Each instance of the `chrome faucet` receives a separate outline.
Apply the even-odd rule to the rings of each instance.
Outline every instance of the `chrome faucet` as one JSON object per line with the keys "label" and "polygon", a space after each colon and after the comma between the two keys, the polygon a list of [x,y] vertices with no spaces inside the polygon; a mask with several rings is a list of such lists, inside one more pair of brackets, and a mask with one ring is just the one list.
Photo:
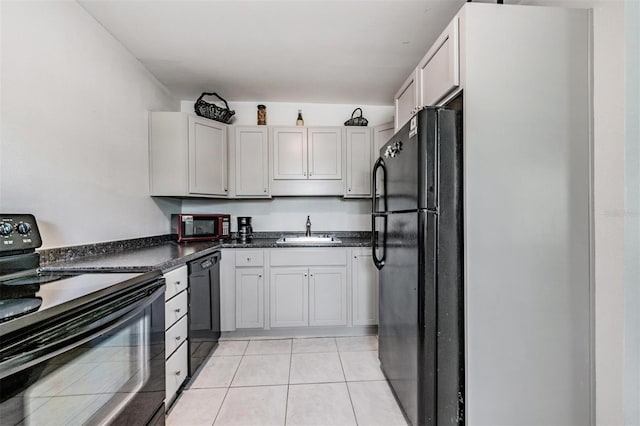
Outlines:
{"label": "chrome faucet", "polygon": [[306,231],[305,236],[310,237],[311,235],[311,227],[310,216],[307,216],[306,227]]}

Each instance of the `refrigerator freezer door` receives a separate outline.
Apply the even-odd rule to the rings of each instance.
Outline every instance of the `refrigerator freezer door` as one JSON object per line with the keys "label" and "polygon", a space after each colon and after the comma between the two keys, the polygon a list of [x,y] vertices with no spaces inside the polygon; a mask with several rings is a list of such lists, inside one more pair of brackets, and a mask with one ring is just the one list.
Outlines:
{"label": "refrigerator freezer door", "polygon": [[[422,110],[391,138],[380,150],[380,156],[384,161],[384,182],[380,191],[385,202],[384,211],[390,212],[413,211],[420,209],[435,209],[437,203],[436,194],[437,140],[439,135],[438,126],[439,110],[431,108]],[[410,133],[411,123],[416,123],[417,127],[416,131]]]}

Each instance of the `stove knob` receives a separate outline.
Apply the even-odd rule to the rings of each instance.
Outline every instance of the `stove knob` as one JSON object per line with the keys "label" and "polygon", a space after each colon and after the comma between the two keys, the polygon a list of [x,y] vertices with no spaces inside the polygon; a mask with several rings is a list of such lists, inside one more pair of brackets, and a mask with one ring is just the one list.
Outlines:
{"label": "stove knob", "polygon": [[3,236],[8,236],[12,233],[13,229],[13,227],[8,223],[4,222],[0,222],[0,235]]}
{"label": "stove knob", "polygon": [[25,235],[29,233],[31,230],[31,226],[27,223],[21,222],[23,223],[19,223],[16,228],[19,234]]}

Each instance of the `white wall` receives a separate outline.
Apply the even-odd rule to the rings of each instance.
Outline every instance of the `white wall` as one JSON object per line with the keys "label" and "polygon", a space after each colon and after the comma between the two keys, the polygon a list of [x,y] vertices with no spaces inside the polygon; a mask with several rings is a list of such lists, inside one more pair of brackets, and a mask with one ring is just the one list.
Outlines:
{"label": "white wall", "polygon": [[[346,200],[336,197],[277,197],[271,200],[259,201],[230,201],[210,200],[184,201],[182,207],[183,213],[194,213],[209,212],[228,213],[232,215],[232,230],[236,229],[235,216],[253,216],[253,231],[305,231],[306,215],[311,215],[312,228],[313,232],[326,231],[370,231],[370,200]],[[267,125],[295,125],[298,109],[302,109],[303,117],[307,126],[342,126],[345,121],[350,118],[353,110],[360,105],[274,102],[257,101],[253,102],[229,102],[229,108],[236,111],[233,124],[242,125],[255,125],[257,120],[257,104],[267,105]],[[376,105],[361,105],[363,116],[369,120],[369,127],[393,121],[394,107],[390,105],[384,106]],[[193,113],[194,100],[183,100],[180,107],[183,112]],[[216,101],[216,97],[205,97],[208,102]]]}
{"label": "white wall", "polygon": [[218,201],[196,200],[184,200],[182,208],[184,213],[228,213],[232,215],[232,232],[237,229],[236,216],[253,216],[252,223],[254,232],[275,231],[294,231],[305,232],[306,217],[309,216],[312,224],[312,232],[331,231],[370,231],[370,201],[356,200],[342,200],[336,197],[279,197],[272,200],[222,200]]}
{"label": "white wall", "polygon": [[624,359],[625,351],[624,332],[625,326],[624,295],[625,177],[625,124],[624,120],[625,104],[625,5],[623,0],[507,0],[511,3],[568,7],[593,8],[593,36],[594,168],[595,281],[596,425],[624,425],[624,384],[625,376]]}
{"label": "white wall", "polygon": [[180,209],[180,201],[156,200],[148,197],[147,110],[179,110],[179,104],[132,55],[75,2],[6,2],[1,2],[2,68],[1,83],[0,212],[34,213],[42,232],[45,248],[162,234],[169,232],[167,215]]}
{"label": "white wall", "polygon": [[625,288],[624,292],[625,308],[625,384],[624,388],[625,404],[625,420],[627,425],[640,425],[640,261],[640,3],[636,0],[627,0],[625,6],[626,62],[625,73],[626,112],[625,182],[626,192],[625,227]]}

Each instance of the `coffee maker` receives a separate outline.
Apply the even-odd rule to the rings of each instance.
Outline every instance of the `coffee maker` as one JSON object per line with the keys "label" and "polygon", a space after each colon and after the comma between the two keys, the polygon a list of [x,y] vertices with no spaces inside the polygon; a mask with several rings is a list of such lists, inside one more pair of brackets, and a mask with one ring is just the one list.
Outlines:
{"label": "coffee maker", "polygon": [[251,240],[253,236],[253,232],[251,223],[252,217],[237,217],[238,233],[238,238],[242,241],[247,241]]}

